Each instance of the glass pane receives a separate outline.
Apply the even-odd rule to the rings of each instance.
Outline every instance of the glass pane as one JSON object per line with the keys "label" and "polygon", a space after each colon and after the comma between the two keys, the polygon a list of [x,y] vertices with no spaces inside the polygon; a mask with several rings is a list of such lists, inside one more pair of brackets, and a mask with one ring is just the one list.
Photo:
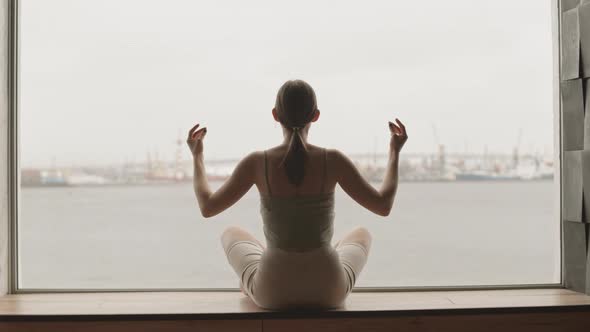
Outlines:
{"label": "glass pane", "polygon": [[337,186],[334,242],[356,225],[365,225],[373,235],[372,252],[356,286],[436,286],[558,283],[560,279],[559,223],[553,175],[552,44],[550,0],[311,1],[284,1],[21,0],[20,104],[22,185],[19,228],[20,288],[183,288],[238,287],[238,280],[223,254],[219,237],[225,227],[236,223],[263,240],[258,193],[255,187],[226,212],[205,221],[201,216],[192,190],[190,154],[184,143],[185,132],[197,121],[209,127],[204,154],[214,189],[220,186],[242,156],[281,143],[281,128],[271,117],[276,91],[286,79],[302,78],[316,89],[322,118],[311,127],[310,143],[339,149],[350,156],[378,189],[388,150],[388,121],[398,117],[407,123],[410,138],[402,154],[400,183],[394,208],[388,217],[380,217],[360,207]]}

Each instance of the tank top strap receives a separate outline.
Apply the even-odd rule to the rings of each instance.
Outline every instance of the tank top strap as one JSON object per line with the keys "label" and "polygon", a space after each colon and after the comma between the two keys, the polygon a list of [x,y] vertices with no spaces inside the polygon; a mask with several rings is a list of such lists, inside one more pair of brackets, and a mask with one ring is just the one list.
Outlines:
{"label": "tank top strap", "polygon": [[327,150],[328,149],[324,148],[324,152],[323,173],[323,177],[322,182],[321,189],[320,193],[323,194],[326,180],[327,172]]}
{"label": "tank top strap", "polygon": [[268,167],[267,156],[267,152],[268,151],[264,150],[264,163],[265,179],[269,196],[272,195],[272,194],[269,181],[268,178]]}

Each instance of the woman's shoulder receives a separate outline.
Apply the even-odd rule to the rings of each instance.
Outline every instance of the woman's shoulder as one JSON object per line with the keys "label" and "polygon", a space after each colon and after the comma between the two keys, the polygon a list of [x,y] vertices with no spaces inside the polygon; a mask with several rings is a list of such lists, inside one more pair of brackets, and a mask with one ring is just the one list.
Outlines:
{"label": "woman's shoulder", "polygon": [[328,160],[334,161],[337,162],[341,162],[347,160],[348,158],[343,152],[338,149],[334,148],[326,148],[327,156]]}
{"label": "woman's shoulder", "polygon": [[264,157],[264,151],[260,151],[256,150],[258,151],[253,151],[249,153],[248,153],[240,159],[237,165],[237,168],[243,168],[251,170],[257,168]]}

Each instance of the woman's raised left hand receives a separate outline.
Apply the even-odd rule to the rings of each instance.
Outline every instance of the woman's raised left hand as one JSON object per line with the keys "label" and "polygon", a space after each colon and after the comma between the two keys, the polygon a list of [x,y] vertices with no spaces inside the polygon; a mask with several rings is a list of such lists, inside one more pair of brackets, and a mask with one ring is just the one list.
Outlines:
{"label": "woman's raised left hand", "polygon": [[407,141],[408,137],[405,126],[400,120],[396,118],[395,120],[397,125],[389,121],[389,126],[391,134],[390,145],[390,152],[399,154],[402,148]]}
{"label": "woman's raised left hand", "polygon": [[190,129],[188,134],[187,143],[191,152],[194,157],[202,157],[204,148],[203,147],[203,140],[207,132],[207,128],[205,127],[198,129],[199,125],[200,124],[196,124],[195,126]]}

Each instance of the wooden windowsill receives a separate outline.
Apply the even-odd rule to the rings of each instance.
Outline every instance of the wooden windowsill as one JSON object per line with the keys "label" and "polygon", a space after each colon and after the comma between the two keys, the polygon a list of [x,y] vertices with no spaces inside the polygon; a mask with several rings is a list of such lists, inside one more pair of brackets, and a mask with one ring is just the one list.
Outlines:
{"label": "wooden windowsill", "polygon": [[247,319],[314,317],[366,317],[382,315],[425,313],[521,311],[526,310],[531,311],[579,309],[590,310],[590,296],[563,289],[550,289],[491,290],[471,291],[388,292],[353,292],[348,298],[344,307],[328,311],[314,312],[279,312],[260,309],[246,296],[237,292],[197,292],[79,293],[27,294],[9,295],[0,297],[0,319],[22,319],[55,317],[106,319],[151,317],[155,318],[171,317],[197,319],[232,319],[236,318]]}

